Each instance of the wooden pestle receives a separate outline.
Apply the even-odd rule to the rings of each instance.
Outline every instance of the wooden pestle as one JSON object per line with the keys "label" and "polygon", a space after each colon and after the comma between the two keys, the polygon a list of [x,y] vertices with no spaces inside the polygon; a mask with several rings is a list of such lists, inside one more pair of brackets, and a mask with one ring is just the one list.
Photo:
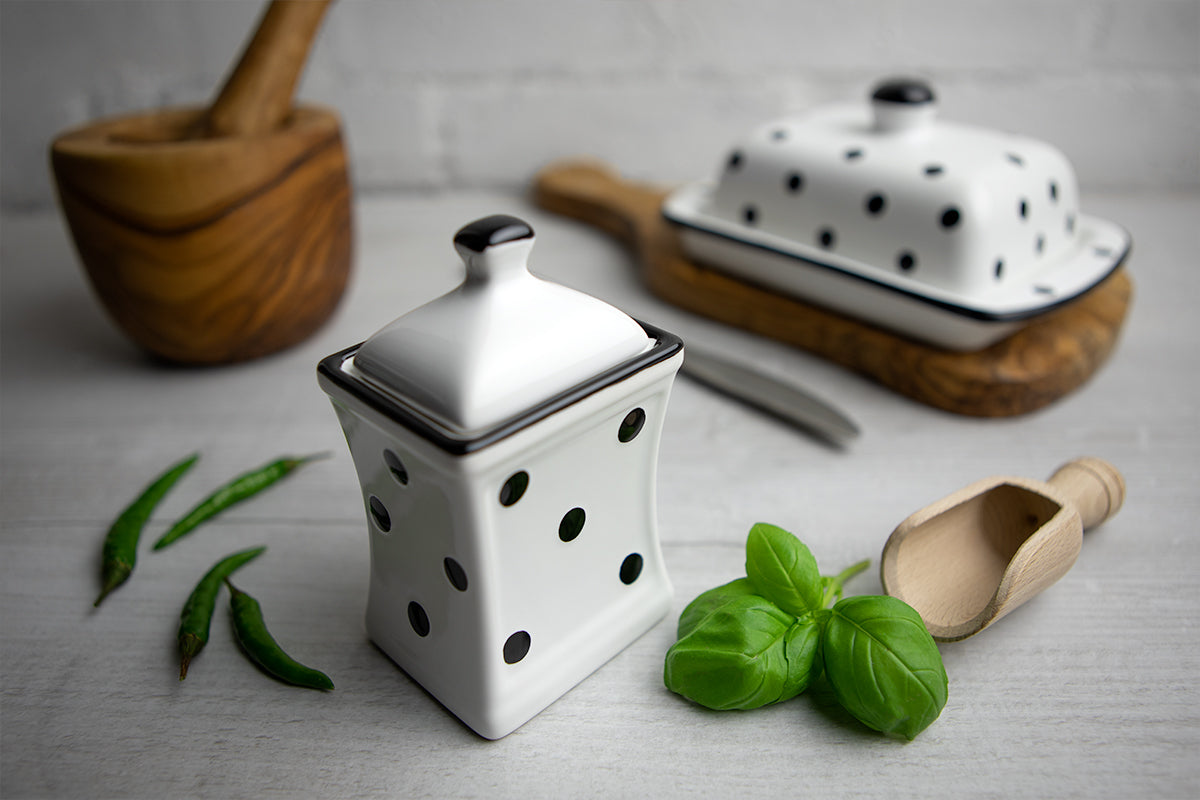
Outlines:
{"label": "wooden pestle", "polygon": [[291,109],[293,95],[309,51],[330,0],[303,0],[299,2],[273,2],[268,6],[258,27],[237,65],[206,113],[202,133],[207,136],[252,136],[265,134],[278,128],[284,121]]}
{"label": "wooden pestle", "polygon": [[332,314],[344,290],[350,272],[352,244],[351,191],[339,120],[332,110],[307,105],[293,106],[292,96],[329,0],[272,0],[235,68],[210,106],[164,109],[103,120],[60,135],[51,146],[51,161],[62,208],[90,282],[111,316],[132,339],[163,358],[185,363],[226,363],[262,356],[290,346],[311,335]]}
{"label": "wooden pestle", "polygon": [[933,637],[941,641],[961,640],[984,629],[1061,578],[1072,567],[1082,547],[1082,532],[1099,524],[1120,510],[1126,490],[1121,474],[1107,462],[1094,458],[1080,458],[1061,466],[1047,482],[1011,477],[993,477],[971,485],[916,512],[898,526],[887,541],[882,554],[881,577],[885,592],[907,602],[921,615]]}

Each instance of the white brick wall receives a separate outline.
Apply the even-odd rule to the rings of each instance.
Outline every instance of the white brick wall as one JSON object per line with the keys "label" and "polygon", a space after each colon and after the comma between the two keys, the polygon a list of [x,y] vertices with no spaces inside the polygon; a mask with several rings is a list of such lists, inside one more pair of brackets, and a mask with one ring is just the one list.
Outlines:
{"label": "white brick wall", "polygon": [[[582,154],[601,156],[632,176],[669,182],[710,175],[731,138],[774,115],[831,101],[862,98],[875,79],[895,73],[921,75],[935,83],[945,117],[1037,135],[1068,152],[1085,191],[1126,188],[1200,189],[1200,0],[338,0],[326,18],[299,96],[335,106],[343,116],[359,191],[489,186],[522,187],[537,168],[555,157]],[[43,207],[53,202],[45,149],[56,132],[96,117],[162,105],[207,102],[234,60],[263,6],[252,0],[0,0],[0,200],[6,209]]]}

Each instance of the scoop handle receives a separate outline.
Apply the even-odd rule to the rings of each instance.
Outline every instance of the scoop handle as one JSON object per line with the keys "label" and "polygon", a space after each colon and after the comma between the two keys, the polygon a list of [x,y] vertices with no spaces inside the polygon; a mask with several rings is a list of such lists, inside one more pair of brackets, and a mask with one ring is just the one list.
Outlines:
{"label": "scoop handle", "polygon": [[1120,472],[1108,462],[1095,457],[1083,457],[1064,464],[1049,478],[1048,483],[1064,495],[1079,513],[1085,530],[1098,525],[1116,513],[1122,505],[1125,497],[1125,482]]}
{"label": "scoop handle", "polygon": [[332,0],[272,0],[238,62],[205,115],[203,135],[211,137],[260,135],[280,127],[292,107],[292,99],[311,46],[324,14]]}

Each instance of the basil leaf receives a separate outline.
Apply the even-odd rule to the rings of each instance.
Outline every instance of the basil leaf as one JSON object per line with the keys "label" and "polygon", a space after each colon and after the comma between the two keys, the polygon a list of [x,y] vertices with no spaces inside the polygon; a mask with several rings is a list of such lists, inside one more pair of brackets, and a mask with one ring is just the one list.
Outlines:
{"label": "basil leaf", "polygon": [[748,579],[740,578],[709,590],[699,595],[685,608],[680,617],[677,629],[677,638],[683,638],[693,631],[705,617],[734,597],[758,594]]}
{"label": "basil leaf", "polygon": [[788,665],[788,674],[780,700],[785,700],[798,695],[806,690],[821,668],[822,663],[818,656],[824,620],[815,615],[807,615],[796,620],[785,635],[785,655]]}
{"label": "basil leaf", "polygon": [[746,548],[746,569],[748,577],[760,594],[777,604],[780,608],[798,617],[822,608],[823,587],[817,564],[809,549],[794,535],[774,525],[758,522],[749,532]]}
{"label": "basil leaf", "polygon": [[675,643],[667,652],[664,668],[664,682],[670,690],[704,706],[719,710],[755,708],[793,698],[807,687],[819,648],[820,624],[812,617],[798,620],[766,599],[755,595],[743,594],[732,597],[702,618],[690,633]]}
{"label": "basil leaf", "polygon": [[911,740],[938,717],[947,700],[948,680],[939,651],[918,613],[902,601],[889,596],[857,596],[842,600],[835,605],[822,637],[822,653],[824,668],[838,700],[849,712],[867,726],[885,733],[899,735]]}

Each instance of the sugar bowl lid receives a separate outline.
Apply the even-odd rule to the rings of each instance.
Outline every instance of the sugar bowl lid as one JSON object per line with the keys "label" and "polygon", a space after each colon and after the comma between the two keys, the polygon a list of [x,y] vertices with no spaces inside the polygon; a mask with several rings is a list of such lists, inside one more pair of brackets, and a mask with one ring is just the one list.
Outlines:
{"label": "sugar bowl lid", "polygon": [[456,233],[453,244],[466,265],[466,278],[457,288],[398,318],[365,341],[353,357],[353,368],[364,380],[456,433],[471,433],[491,428],[654,347],[654,341],[635,320],[600,299],[532,275],[526,264],[534,243],[534,232],[527,223],[513,216],[494,215],[471,222]]}

